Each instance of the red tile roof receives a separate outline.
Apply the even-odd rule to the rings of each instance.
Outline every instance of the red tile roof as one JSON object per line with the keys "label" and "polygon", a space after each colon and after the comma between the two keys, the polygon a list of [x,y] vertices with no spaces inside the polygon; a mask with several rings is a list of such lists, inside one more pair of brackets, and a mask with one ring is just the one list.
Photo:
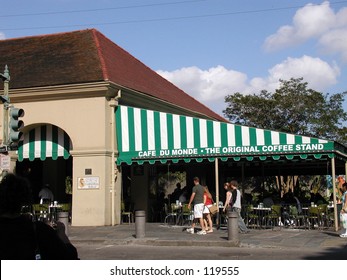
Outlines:
{"label": "red tile roof", "polygon": [[65,33],[61,33],[4,40],[0,40],[0,67],[8,65],[10,70],[11,78],[10,88],[19,88],[48,86],[102,81],[106,80],[114,83],[146,94],[192,111],[198,112],[207,116],[222,121],[226,120],[149,68],[95,29],[84,30]]}

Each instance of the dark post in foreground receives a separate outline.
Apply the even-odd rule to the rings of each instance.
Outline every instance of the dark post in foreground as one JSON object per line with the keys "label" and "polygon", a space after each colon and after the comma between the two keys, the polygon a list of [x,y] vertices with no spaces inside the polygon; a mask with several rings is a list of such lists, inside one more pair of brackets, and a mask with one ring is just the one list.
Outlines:
{"label": "dark post in foreground", "polygon": [[68,229],[69,221],[69,212],[62,211],[64,212],[58,212],[58,221],[64,224],[65,228],[65,233],[68,237],[69,233],[69,227]]}
{"label": "dark post in foreground", "polygon": [[145,236],[145,226],[146,218],[145,211],[141,210],[135,212],[135,232],[136,238],[144,238]]}
{"label": "dark post in foreground", "polygon": [[238,223],[238,214],[235,212],[229,211],[228,214],[228,240],[237,243],[239,242],[239,238]]}

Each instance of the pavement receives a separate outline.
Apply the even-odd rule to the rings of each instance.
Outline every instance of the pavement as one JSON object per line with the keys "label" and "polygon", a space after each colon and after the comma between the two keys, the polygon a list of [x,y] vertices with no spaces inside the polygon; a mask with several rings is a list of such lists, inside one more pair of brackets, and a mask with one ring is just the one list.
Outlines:
{"label": "pavement", "polygon": [[136,237],[136,230],[135,223],[131,224],[122,224],[114,226],[83,227],[69,226],[69,239],[74,245],[91,244],[116,245],[137,245],[160,246],[203,246],[226,247],[248,247],[271,248],[297,248],[301,250],[316,248],[329,249],[339,248],[347,252],[347,238],[343,238],[339,237],[340,232],[336,232],[332,229],[319,230],[315,229],[311,230],[278,227],[273,229],[251,229],[249,233],[243,234],[239,233],[238,236],[232,236],[228,239],[228,232],[227,228],[214,229],[213,233],[210,233],[205,235],[191,234],[185,231],[188,226],[175,226],[158,223],[146,223],[144,231],[139,232],[144,234],[142,238]]}

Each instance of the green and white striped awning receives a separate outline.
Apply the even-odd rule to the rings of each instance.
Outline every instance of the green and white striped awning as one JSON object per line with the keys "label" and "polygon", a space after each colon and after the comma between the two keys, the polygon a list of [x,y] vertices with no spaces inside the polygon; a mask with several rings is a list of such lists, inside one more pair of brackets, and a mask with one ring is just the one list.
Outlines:
{"label": "green and white striped awning", "polygon": [[318,159],[325,155],[333,158],[334,142],[315,138],[296,135],[221,122],[136,108],[124,106],[119,106],[116,112],[116,130],[119,155],[117,159],[117,164],[124,163],[130,164],[134,162],[142,163],[146,161],[153,163],[157,161],[164,163],[168,160],[175,162],[182,160],[188,162],[192,159],[199,161],[208,158],[211,162],[217,157],[225,160],[232,158],[237,161],[244,157],[251,161],[255,157],[265,160],[268,156],[276,160],[283,156],[290,160],[297,156],[304,159],[311,155]]}
{"label": "green and white striped awning", "polygon": [[24,159],[28,159],[32,161],[37,158],[44,160],[47,158],[51,158],[55,160],[59,157],[62,157],[66,159],[70,156],[69,152],[71,147],[71,142],[69,136],[61,129],[56,126],[52,125],[44,125],[35,128],[24,134],[24,140],[19,143],[18,150],[18,160],[23,161]]}

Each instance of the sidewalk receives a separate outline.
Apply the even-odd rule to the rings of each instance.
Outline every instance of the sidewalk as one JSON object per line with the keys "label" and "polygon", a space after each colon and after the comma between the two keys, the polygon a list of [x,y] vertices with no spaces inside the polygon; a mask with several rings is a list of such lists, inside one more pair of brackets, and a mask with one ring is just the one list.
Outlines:
{"label": "sidewalk", "polygon": [[135,238],[135,224],[125,224],[113,226],[89,227],[69,227],[69,238],[73,244],[82,243],[99,243],[117,245],[139,245],[162,246],[204,246],[227,247],[248,247],[271,248],[323,248],[338,248],[347,247],[347,238],[339,238],[339,232],[336,232],[331,229],[325,230],[307,230],[284,228],[267,229],[261,230],[255,229],[251,229],[250,233],[244,234],[239,234],[239,242],[228,241],[228,232],[226,228],[222,228],[206,235],[189,234],[184,230],[188,227],[178,226],[172,226],[156,223],[146,223],[145,238]]}

